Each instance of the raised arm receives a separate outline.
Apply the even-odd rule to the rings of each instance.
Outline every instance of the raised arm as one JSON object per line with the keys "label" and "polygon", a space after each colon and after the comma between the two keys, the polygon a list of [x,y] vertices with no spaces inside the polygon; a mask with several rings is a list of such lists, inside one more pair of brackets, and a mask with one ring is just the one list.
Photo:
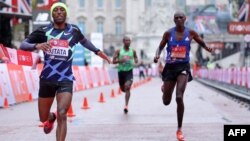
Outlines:
{"label": "raised arm", "polygon": [[157,63],[159,58],[160,58],[161,53],[164,48],[166,45],[167,44],[170,33],[169,31],[166,31],[163,36],[158,48],[157,48],[154,59],[154,62]]}

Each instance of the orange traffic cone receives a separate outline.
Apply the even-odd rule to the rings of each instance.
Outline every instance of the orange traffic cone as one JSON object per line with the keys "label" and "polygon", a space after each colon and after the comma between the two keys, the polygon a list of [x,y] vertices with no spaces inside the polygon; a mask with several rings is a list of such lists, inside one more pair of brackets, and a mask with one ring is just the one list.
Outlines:
{"label": "orange traffic cone", "polygon": [[10,107],[9,106],[8,100],[5,96],[4,100],[4,104],[3,107],[6,108]]}
{"label": "orange traffic cone", "polygon": [[28,101],[31,101],[29,102],[33,101],[33,98],[31,93],[29,93]]}
{"label": "orange traffic cone", "polygon": [[71,104],[67,112],[67,116],[70,117],[74,117],[75,115],[73,111],[72,105]]}
{"label": "orange traffic cone", "polygon": [[83,105],[82,109],[89,109],[91,107],[88,106],[88,102],[86,97],[84,97]]}
{"label": "orange traffic cone", "polygon": [[102,103],[104,103],[105,102],[104,97],[102,91],[99,98],[99,102]]}
{"label": "orange traffic cone", "polygon": [[115,93],[113,88],[111,91],[111,97],[114,98],[115,97]]}

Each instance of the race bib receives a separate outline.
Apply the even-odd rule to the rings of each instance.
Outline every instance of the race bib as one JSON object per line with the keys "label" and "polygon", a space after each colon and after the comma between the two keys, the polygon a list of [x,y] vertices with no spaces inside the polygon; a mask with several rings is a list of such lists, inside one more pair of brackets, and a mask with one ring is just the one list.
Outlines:
{"label": "race bib", "polygon": [[124,54],[123,59],[127,61],[124,62],[124,64],[129,65],[130,63],[131,57],[126,55],[125,56]]}
{"label": "race bib", "polygon": [[69,53],[69,45],[67,40],[66,40],[53,39],[49,41],[49,43],[52,47],[50,51],[46,52],[49,56],[50,59],[57,60],[67,60]]}
{"label": "race bib", "polygon": [[172,47],[171,58],[182,58],[180,59],[186,58],[186,47],[184,46],[178,46],[176,47]]}

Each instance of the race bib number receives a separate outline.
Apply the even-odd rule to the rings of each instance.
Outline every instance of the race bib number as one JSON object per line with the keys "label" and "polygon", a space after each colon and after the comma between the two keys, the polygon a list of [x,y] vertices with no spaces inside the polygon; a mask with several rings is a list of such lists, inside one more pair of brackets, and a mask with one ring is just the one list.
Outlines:
{"label": "race bib number", "polygon": [[126,55],[122,57],[124,58],[122,59],[126,60],[124,63],[124,64],[129,65],[130,63],[131,57]]}
{"label": "race bib number", "polygon": [[176,46],[178,47],[173,47],[172,49],[171,58],[181,58],[182,59],[186,57],[186,50],[185,46]]}
{"label": "race bib number", "polygon": [[46,52],[49,56],[50,59],[57,60],[67,60],[69,53],[69,45],[67,40],[66,40],[53,39],[49,41],[49,43],[52,47],[50,51]]}

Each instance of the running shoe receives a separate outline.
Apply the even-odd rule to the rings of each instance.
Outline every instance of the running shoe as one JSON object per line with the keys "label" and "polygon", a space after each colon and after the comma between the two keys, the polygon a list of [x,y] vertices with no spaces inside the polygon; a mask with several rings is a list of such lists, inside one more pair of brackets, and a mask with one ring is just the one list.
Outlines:
{"label": "running shoe", "polygon": [[176,136],[178,140],[179,141],[184,141],[184,136],[181,130],[177,130],[176,135]]}
{"label": "running shoe", "polygon": [[44,132],[45,134],[49,134],[53,129],[55,120],[56,120],[56,113],[52,113],[54,117],[54,119],[45,121],[44,124]]}
{"label": "running shoe", "polygon": [[128,112],[128,108],[129,107],[125,106],[124,111],[125,114],[129,113]]}

